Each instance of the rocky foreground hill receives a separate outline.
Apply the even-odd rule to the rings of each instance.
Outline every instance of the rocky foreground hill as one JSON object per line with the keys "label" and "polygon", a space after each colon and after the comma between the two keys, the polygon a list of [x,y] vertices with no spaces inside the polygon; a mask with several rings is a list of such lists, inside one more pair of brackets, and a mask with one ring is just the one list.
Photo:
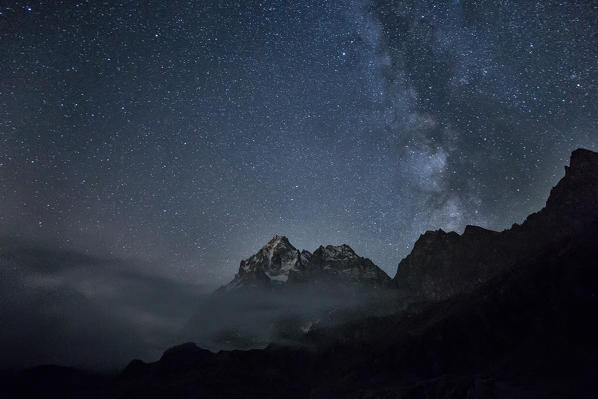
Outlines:
{"label": "rocky foreground hill", "polygon": [[[150,398],[156,397],[261,398],[268,397],[307,398],[553,398],[571,397],[593,398],[598,396],[598,324],[595,317],[598,309],[598,153],[577,149],[572,155],[564,177],[551,192],[545,208],[527,218],[525,222],[501,233],[470,226],[462,235],[438,231],[422,234],[410,255],[401,262],[390,289],[400,292],[405,305],[389,314],[359,317],[338,325],[324,325],[311,328],[294,345],[271,345],[265,349],[211,352],[189,343],[169,349],[158,362],[132,361],[118,376],[93,376],[69,369],[36,369],[7,376],[4,387],[14,395]],[[361,260],[357,263],[342,263],[357,256],[347,248],[321,249],[319,256],[322,261],[313,262],[318,250],[311,257],[296,250],[282,237],[276,237],[265,249],[242,263],[237,278],[223,290],[228,292],[246,284],[287,284],[314,269],[317,275],[364,276],[386,281]],[[336,258],[344,259],[338,264],[325,263]]]}

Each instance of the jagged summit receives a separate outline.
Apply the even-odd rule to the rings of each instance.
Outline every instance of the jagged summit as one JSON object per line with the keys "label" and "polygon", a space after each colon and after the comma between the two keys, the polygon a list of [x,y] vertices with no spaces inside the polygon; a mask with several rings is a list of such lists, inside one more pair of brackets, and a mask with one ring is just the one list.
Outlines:
{"label": "jagged summit", "polygon": [[243,287],[266,287],[277,286],[289,283],[331,282],[352,283],[380,286],[388,285],[392,279],[369,259],[358,256],[352,248],[346,244],[337,246],[329,245],[319,247],[313,254],[305,250],[299,251],[290,243],[287,237],[280,235],[275,235],[270,241],[255,254],[247,259],[241,261],[238,273],[230,283],[224,286],[221,290],[228,291]]}
{"label": "jagged summit", "polygon": [[538,229],[544,227],[549,233],[558,235],[567,234],[573,229],[578,230],[593,218],[598,217],[598,153],[584,149],[577,149],[571,153],[569,166],[565,166],[565,175],[551,191],[544,208],[538,212],[530,215],[521,226],[522,229]]}
{"label": "jagged summit", "polygon": [[301,264],[301,257],[299,251],[292,245],[285,236],[275,235],[272,239],[253,256],[241,262],[239,273],[240,275],[260,273],[264,273],[269,279],[279,281],[287,281],[290,270],[297,269]]}
{"label": "jagged summit", "polygon": [[570,159],[570,166],[564,168],[567,170],[570,168],[577,171],[586,171],[592,173],[596,173],[595,167],[598,160],[598,152],[582,148],[578,148],[572,152]]}
{"label": "jagged summit", "polygon": [[308,261],[311,254],[305,251],[303,253],[297,250],[289,241],[287,237],[280,235],[276,235],[255,254],[248,258],[241,261],[239,270],[234,279],[222,288],[226,291],[242,287],[255,286],[267,286],[271,284],[279,284],[287,282],[289,275],[292,271],[299,271]]}
{"label": "jagged summit", "polygon": [[273,237],[266,245],[265,247],[273,247],[283,245],[283,246],[287,246],[291,245],[287,237],[285,236],[276,234]]}
{"label": "jagged summit", "polygon": [[598,221],[598,153],[583,149],[576,149],[571,155],[569,166],[565,166],[565,175],[551,191],[545,207],[541,210],[531,215],[520,225],[515,224],[512,228],[501,232],[492,231],[476,226],[467,226],[462,235],[441,230],[426,232],[417,240],[411,253],[400,262],[394,280],[397,287],[407,294],[424,299],[441,300],[465,291],[470,291],[502,271],[509,268],[563,240],[583,232],[589,225]]}
{"label": "jagged summit", "polygon": [[310,263],[308,264],[302,277],[307,280],[346,281],[356,283],[363,283],[375,286],[385,286],[389,285],[391,281],[390,277],[369,259],[358,256],[350,246],[344,244],[337,246],[330,245],[326,246],[320,246],[313,254]]}
{"label": "jagged summit", "polygon": [[323,257],[327,259],[350,259],[358,257],[351,247],[346,244],[343,244],[338,246],[328,245],[326,247],[322,246],[319,247],[314,254],[317,252],[319,254]]}

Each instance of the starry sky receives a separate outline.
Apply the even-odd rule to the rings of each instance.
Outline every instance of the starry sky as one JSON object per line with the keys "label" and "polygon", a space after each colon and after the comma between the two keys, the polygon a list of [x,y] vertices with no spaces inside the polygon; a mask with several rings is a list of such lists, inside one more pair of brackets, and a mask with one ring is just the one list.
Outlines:
{"label": "starry sky", "polygon": [[347,243],[393,276],[400,258],[408,254],[417,237],[429,228],[462,231],[467,223],[502,230],[542,207],[551,187],[561,178],[570,152],[579,146],[598,150],[598,5],[590,1],[392,1],[384,0],[286,1],[3,1],[0,9],[0,235],[88,253],[135,259],[154,273],[182,281],[218,285],[231,280],[241,259],[254,253],[275,234],[285,234],[296,247],[313,250],[322,244]]}

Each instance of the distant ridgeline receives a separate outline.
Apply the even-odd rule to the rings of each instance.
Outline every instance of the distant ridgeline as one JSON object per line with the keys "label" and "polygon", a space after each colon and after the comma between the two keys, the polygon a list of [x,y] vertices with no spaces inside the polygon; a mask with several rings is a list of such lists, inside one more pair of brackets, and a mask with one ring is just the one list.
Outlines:
{"label": "distant ridgeline", "polygon": [[521,225],[515,224],[508,230],[497,232],[474,226],[467,226],[463,234],[439,230],[426,232],[417,240],[411,253],[399,263],[396,276],[392,279],[369,259],[358,256],[348,245],[319,247],[313,254],[305,250],[299,251],[283,236],[275,236],[255,254],[241,262],[238,272],[233,280],[216,291],[221,293],[250,288],[270,288],[309,283],[330,283],[349,284],[372,288],[394,288],[414,300],[442,300],[463,292],[471,291],[502,271],[512,267],[567,237],[573,236],[595,222],[598,215],[598,153],[579,148],[572,153],[569,166],[565,166],[565,175],[552,190],[544,208],[538,212],[530,215]]}
{"label": "distant ridgeline", "polygon": [[447,233],[441,230],[427,232],[418,239],[411,253],[399,263],[397,273],[392,281],[398,289],[414,298],[426,300],[442,300],[463,292],[469,292],[503,271],[529,261],[531,257],[537,256],[563,241],[576,236],[597,222],[598,218],[598,153],[583,149],[577,149],[572,153],[569,166],[565,166],[565,175],[552,190],[544,208],[538,212],[531,214],[521,225],[515,224],[511,228],[501,232],[490,231],[477,226],[467,226],[462,235],[452,232]]}

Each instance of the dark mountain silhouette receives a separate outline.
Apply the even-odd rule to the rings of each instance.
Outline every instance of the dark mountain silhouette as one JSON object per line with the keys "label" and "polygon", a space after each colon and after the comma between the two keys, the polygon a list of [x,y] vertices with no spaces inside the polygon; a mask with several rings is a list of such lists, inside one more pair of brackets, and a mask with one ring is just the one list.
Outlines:
{"label": "dark mountain silhouette", "polygon": [[494,276],[555,245],[559,245],[563,238],[575,236],[587,229],[598,218],[598,155],[594,152],[578,148],[572,153],[569,166],[565,167],[565,177],[553,188],[544,208],[540,211],[531,215],[520,225],[515,224],[512,228],[501,232],[496,232],[473,226],[467,226],[462,236],[452,231],[448,233],[441,230],[427,232],[418,239],[411,253],[401,261],[393,281],[402,292],[418,300],[439,300],[449,298],[459,293],[469,291],[479,286]]}
{"label": "dark mountain silhouette", "polygon": [[[156,397],[255,398],[285,397],[292,398],[558,398],[566,397],[591,398],[598,396],[598,343],[598,325],[594,316],[598,308],[598,153],[576,149],[564,177],[551,192],[545,208],[529,216],[524,223],[502,232],[494,232],[471,226],[461,235],[439,231],[426,233],[418,240],[411,254],[400,263],[394,284],[404,306],[386,315],[361,315],[341,324],[315,325],[291,345],[271,345],[263,349],[210,352],[189,343],[168,350],[160,360],[152,363],[135,360],[108,382],[101,377],[76,385],[71,379],[58,386],[48,382],[46,393],[54,393],[57,389],[82,396],[99,392],[97,383],[101,381],[105,397],[150,398]],[[41,391],[40,385],[29,385],[45,371],[35,370],[7,377],[5,386],[18,397]],[[284,243],[279,263],[264,269],[264,273],[305,270],[300,256]],[[342,259],[350,258],[346,248],[328,250],[335,256],[336,251],[344,252]],[[323,249],[321,259],[329,258]],[[307,264],[314,262],[315,252]]]}

